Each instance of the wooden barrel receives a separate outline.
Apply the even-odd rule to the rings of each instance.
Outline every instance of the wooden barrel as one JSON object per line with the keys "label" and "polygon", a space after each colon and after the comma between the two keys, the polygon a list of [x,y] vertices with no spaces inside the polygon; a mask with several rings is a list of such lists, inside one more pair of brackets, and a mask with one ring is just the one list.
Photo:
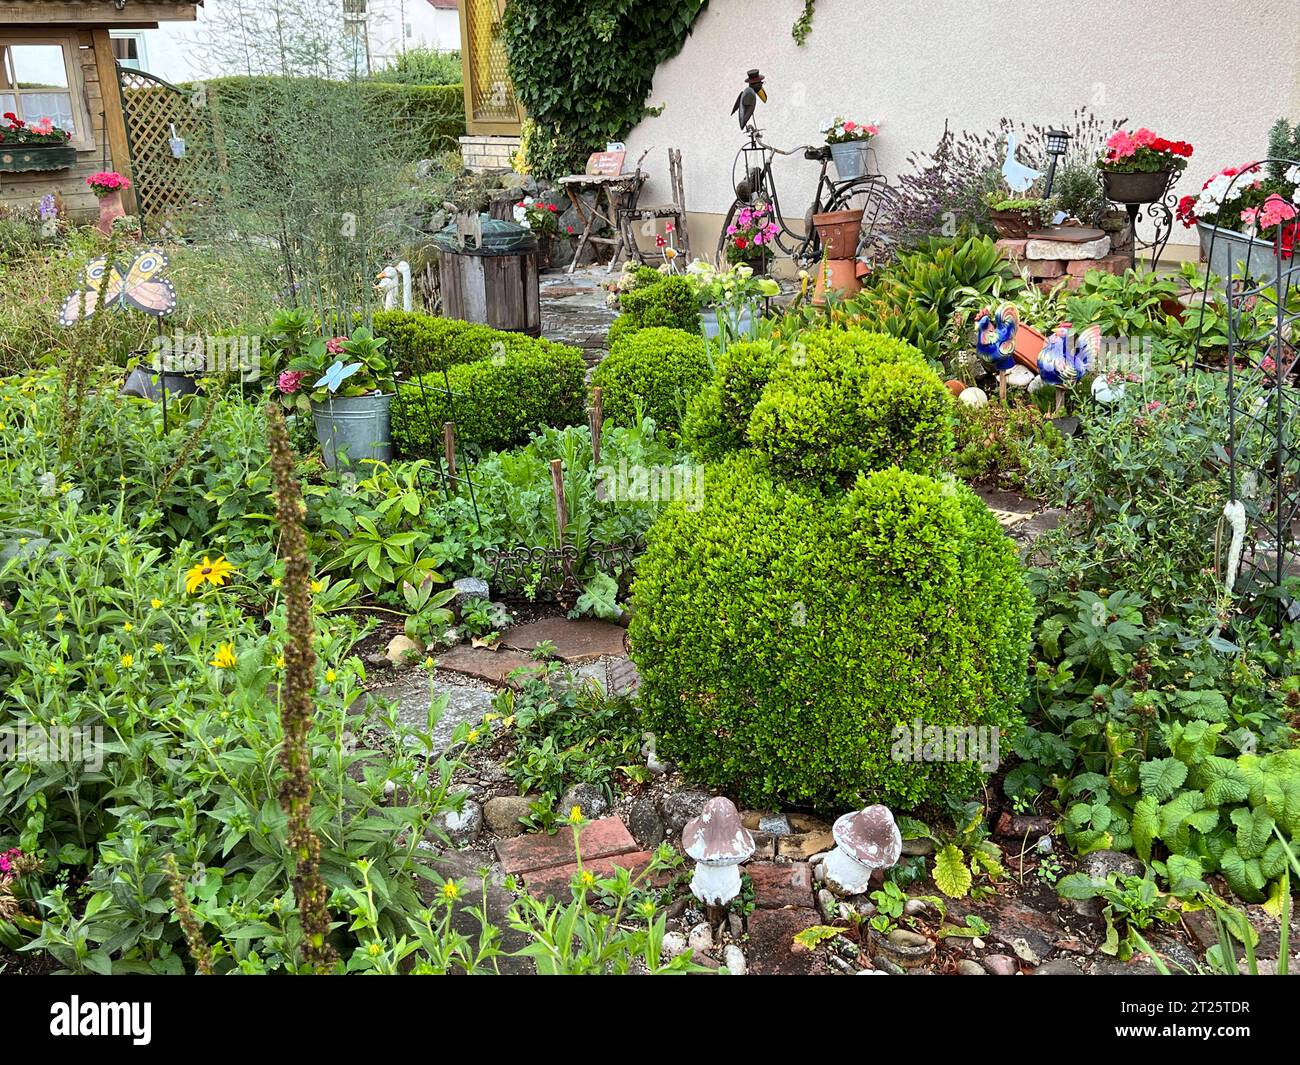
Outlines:
{"label": "wooden barrel", "polygon": [[488,255],[439,249],[438,254],[443,315],[447,317],[487,325],[500,330],[521,332],[537,338],[541,328],[537,250],[532,250],[515,254]]}

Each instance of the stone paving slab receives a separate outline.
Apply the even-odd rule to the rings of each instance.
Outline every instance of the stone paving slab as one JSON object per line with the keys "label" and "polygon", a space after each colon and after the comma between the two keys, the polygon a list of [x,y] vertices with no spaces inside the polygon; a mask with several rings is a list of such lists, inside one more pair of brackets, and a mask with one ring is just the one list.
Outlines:
{"label": "stone paving slab", "polygon": [[[523,874],[570,864],[574,861],[574,844],[571,831],[562,827],[555,835],[531,834],[500,841],[496,845],[497,853],[506,872],[512,874]],[[584,862],[636,852],[639,848],[627,828],[618,817],[608,817],[588,823],[580,832],[579,842]]]}
{"label": "stone paving slab", "polygon": [[541,667],[528,655],[515,651],[474,648],[467,644],[461,644],[449,649],[437,658],[438,668],[477,678],[498,686],[519,687],[518,680],[508,680],[509,674],[522,667],[535,667],[540,671]]}
{"label": "stone paving slab", "polygon": [[569,886],[580,870],[590,873],[597,878],[611,877],[618,868],[629,869],[634,876],[644,871],[655,857],[651,851],[636,851],[631,853],[589,860],[584,857],[581,867],[575,862],[560,866],[555,866],[535,871],[526,875],[527,891],[539,900],[547,896],[566,901],[570,896]]}
{"label": "stone paving slab", "polygon": [[809,908],[784,908],[780,909],[757,909],[748,917],[749,947],[747,953],[749,973],[755,975],[807,975],[827,970],[816,954],[794,946],[792,937],[805,929],[822,923],[819,913]]}
{"label": "stone paving slab", "polygon": [[[436,678],[433,683],[435,695],[446,695],[448,699],[446,708],[432,730],[433,750],[430,756],[435,758],[450,747],[453,733],[462,722],[476,724],[491,708],[494,693],[477,688],[449,683]],[[421,731],[426,727],[431,703],[430,679],[427,673],[410,671],[391,683],[372,689],[368,695],[395,701],[399,704],[397,714],[402,722]]]}
{"label": "stone paving slab", "polygon": [[756,909],[777,909],[785,907],[812,907],[813,901],[811,867],[805,863],[780,864],[772,862],[752,862],[742,867],[742,871],[750,876],[754,889]]}
{"label": "stone paving slab", "polygon": [[551,617],[507,630],[502,646],[515,651],[532,651],[538,644],[549,641],[555,645],[557,657],[568,663],[586,663],[605,656],[625,656],[625,629],[610,622],[587,618],[577,619]]}

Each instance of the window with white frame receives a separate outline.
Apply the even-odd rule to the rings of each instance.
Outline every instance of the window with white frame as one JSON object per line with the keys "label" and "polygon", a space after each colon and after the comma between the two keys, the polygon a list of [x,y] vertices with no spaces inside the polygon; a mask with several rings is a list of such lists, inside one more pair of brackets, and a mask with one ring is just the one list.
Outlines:
{"label": "window with white frame", "polygon": [[70,39],[48,38],[7,38],[0,35],[0,114],[12,113],[30,124],[48,117],[53,124],[71,132],[73,145],[84,147],[92,143],[78,68],[78,46]]}
{"label": "window with white frame", "polygon": [[110,30],[110,37],[115,58],[122,67],[134,70],[147,70],[147,60],[145,38],[143,31],[126,31]]}

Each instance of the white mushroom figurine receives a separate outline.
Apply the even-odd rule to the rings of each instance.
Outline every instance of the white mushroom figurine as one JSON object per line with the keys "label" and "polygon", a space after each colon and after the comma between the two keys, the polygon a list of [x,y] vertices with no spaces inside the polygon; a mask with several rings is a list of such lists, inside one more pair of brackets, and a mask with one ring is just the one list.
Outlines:
{"label": "white mushroom figurine", "polygon": [[726,797],[715,797],[706,802],[699,816],[687,823],[683,831],[682,840],[685,851],[697,863],[691,886],[692,894],[708,905],[724,905],[738,895],[741,887],[739,865],[753,854],[755,845],[752,835],[744,826],[735,805]]}
{"label": "white mushroom figurine", "polygon": [[833,825],[832,834],[837,845],[827,858],[824,867],[826,882],[833,892],[845,896],[860,894],[867,889],[871,875],[876,870],[896,865],[902,851],[901,835],[890,810],[882,805],[874,805],[843,815]]}

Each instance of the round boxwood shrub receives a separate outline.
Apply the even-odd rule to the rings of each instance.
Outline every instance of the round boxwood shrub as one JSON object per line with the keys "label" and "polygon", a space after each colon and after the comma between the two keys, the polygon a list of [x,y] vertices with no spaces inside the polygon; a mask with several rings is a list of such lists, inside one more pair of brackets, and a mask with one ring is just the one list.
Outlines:
{"label": "round boxwood shrub", "polygon": [[836,810],[878,800],[905,809],[946,794],[968,794],[982,778],[979,764],[964,762],[898,760],[902,728],[911,740],[915,728],[999,728],[1001,750],[1007,750],[1024,690],[1032,607],[1013,547],[983,503],[959,482],[890,469],[862,475],[848,492],[830,497],[773,479],[754,454],[741,452],[709,467],[702,508],[673,504],[650,531],[647,550],[638,565],[631,630],[632,653],[642,675],[640,702],[661,747],[694,782],[731,791],[747,804],[809,803]]}
{"label": "round boxwood shrub", "polygon": [[747,429],[748,440],[783,476],[811,480],[826,486],[849,487],[859,472],[893,466],[916,472],[936,472],[952,444],[953,398],[917,348],[888,335],[855,330],[826,329],[803,334],[798,342],[784,349],[755,407]]}
{"label": "round boxwood shrub", "polygon": [[702,336],[671,328],[651,327],[627,335],[612,345],[610,352],[593,373],[590,383],[603,389],[603,408],[606,416],[621,424],[630,424],[635,417],[638,398],[658,426],[677,430],[689,399],[709,382],[711,374],[705,340]]}
{"label": "round boxwood shrub", "polygon": [[769,380],[778,360],[778,350],[772,343],[760,341],[744,341],[731,344],[716,355],[712,379],[691,401],[683,427],[683,440],[697,456],[706,459],[716,458],[727,452],[748,447],[747,430],[753,410]]}
{"label": "round boxwood shrub", "polygon": [[702,332],[698,300],[694,288],[684,276],[665,276],[655,283],[623,293],[619,298],[620,315],[610,327],[608,341],[611,348],[619,340],[638,330],[655,327],[674,328],[697,334]]}

